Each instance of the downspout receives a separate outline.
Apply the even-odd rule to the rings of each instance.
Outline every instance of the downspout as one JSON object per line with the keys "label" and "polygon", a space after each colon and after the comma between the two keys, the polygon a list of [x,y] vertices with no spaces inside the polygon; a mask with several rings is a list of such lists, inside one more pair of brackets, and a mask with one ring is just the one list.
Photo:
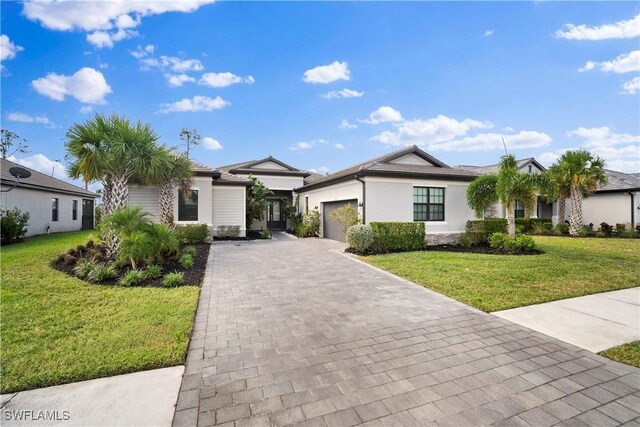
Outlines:
{"label": "downspout", "polygon": [[631,198],[631,229],[634,229],[635,227],[635,202],[634,193],[632,192],[628,192]]}
{"label": "downspout", "polygon": [[360,182],[362,183],[362,220],[363,224],[366,224],[366,182],[357,175],[355,175],[355,179]]}

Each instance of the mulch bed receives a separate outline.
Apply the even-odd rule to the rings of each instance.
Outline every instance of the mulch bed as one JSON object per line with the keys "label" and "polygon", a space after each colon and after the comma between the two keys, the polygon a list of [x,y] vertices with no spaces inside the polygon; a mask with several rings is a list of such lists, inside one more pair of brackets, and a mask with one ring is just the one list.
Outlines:
{"label": "mulch bed", "polygon": [[251,230],[247,232],[247,236],[245,237],[218,237],[214,236],[213,239],[215,241],[241,241],[258,240],[262,240],[264,239],[260,231],[252,230]]}
{"label": "mulch bed", "polygon": [[[507,253],[491,247],[487,245],[473,245],[467,248],[459,245],[443,244],[441,245],[431,245],[426,247],[423,251],[435,251],[448,252],[469,253],[486,254],[495,255],[540,255],[545,252],[535,249],[528,251],[519,251]],[[369,253],[362,254],[357,252],[352,248],[346,248],[345,252],[356,255],[362,255],[366,256],[375,254]]]}
{"label": "mulch bed", "polygon": [[[207,244],[200,244],[198,245],[187,245],[196,247],[196,253],[194,257],[194,264],[191,269],[185,270],[180,264],[177,258],[166,262],[162,267],[163,276],[157,278],[145,280],[136,287],[163,287],[162,281],[164,274],[174,272],[183,272],[185,286],[201,286],[205,272],[209,253],[211,245]],[[55,260],[50,265],[55,269],[77,278],[74,273],[74,267]],[[126,267],[117,270],[119,274],[119,278],[109,279],[99,283],[89,282],[88,283],[99,285],[116,285],[118,281],[130,268]]]}

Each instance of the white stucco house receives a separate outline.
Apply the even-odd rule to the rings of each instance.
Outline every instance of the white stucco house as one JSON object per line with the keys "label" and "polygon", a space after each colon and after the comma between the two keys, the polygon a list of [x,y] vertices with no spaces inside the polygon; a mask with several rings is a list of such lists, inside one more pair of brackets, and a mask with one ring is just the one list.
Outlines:
{"label": "white stucco house", "polygon": [[[49,233],[73,231],[94,228],[94,210],[96,194],[87,190],[5,159],[1,159],[0,206],[4,209],[18,208],[23,212],[29,212],[30,216],[26,236],[30,236]],[[26,169],[31,173],[30,177],[17,181],[8,171],[13,167],[20,167]]]}

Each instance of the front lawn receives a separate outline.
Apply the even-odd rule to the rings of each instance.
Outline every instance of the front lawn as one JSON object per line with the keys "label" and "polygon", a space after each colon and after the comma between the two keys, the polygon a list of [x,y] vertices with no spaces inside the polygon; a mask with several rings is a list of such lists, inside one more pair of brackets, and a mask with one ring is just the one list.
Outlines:
{"label": "front lawn", "polygon": [[599,354],[610,359],[623,363],[637,367],[640,367],[640,341],[635,341],[630,343],[621,345],[604,351]]}
{"label": "front lawn", "polygon": [[490,255],[429,251],[390,254],[362,257],[364,261],[484,311],[490,312],[619,289],[630,288],[640,285],[640,241],[633,239],[597,239],[536,236],[537,248],[545,252],[541,255],[527,256]]}
{"label": "front lawn", "polygon": [[59,253],[86,241],[89,232],[74,232],[28,238],[25,242],[3,247],[0,266],[2,275],[1,303],[2,321],[0,327],[2,346],[0,354],[2,366],[1,392],[5,393],[155,368],[183,364],[200,288],[193,286],[173,288],[134,287],[130,288],[90,284],[50,268],[50,263]]}

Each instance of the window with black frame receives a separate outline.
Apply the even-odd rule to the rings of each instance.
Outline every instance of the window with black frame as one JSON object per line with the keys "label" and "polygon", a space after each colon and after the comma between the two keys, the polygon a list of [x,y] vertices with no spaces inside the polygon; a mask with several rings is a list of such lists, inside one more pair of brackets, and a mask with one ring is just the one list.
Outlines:
{"label": "window with black frame", "polygon": [[192,190],[185,196],[181,191],[179,192],[178,209],[178,221],[198,221],[198,190]]}
{"label": "window with black frame", "polygon": [[72,203],[72,219],[73,221],[77,220],[78,208],[78,202],[77,200],[73,200]]}
{"label": "window with black frame", "polygon": [[52,222],[54,222],[58,221],[59,203],[59,199],[57,198],[52,198]]}
{"label": "window with black frame", "polygon": [[444,221],[444,209],[445,189],[437,187],[413,187],[413,199],[414,221]]}
{"label": "window with black frame", "polygon": [[523,202],[519,200],[516,200],[515,205],[515,218],[524,218],[525,216],[525,208]]}

